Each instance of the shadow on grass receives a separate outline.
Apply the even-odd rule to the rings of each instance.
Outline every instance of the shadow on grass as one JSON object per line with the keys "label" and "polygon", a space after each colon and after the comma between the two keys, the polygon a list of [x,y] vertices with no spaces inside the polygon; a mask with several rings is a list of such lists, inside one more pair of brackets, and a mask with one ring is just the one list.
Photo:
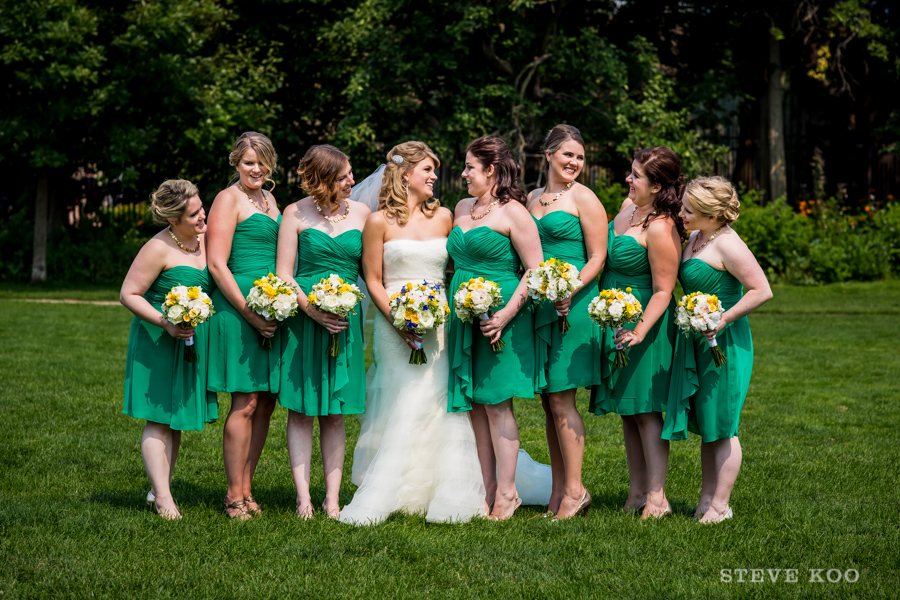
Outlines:
{"label": "shadow on grass", "polygon": [[[188,508],[205,507],[220,511],[225,493],[224,485],[220,487],[203,486],[176,479],[172,483],[172,493],[179,507]],[[114,491],[106,491],[100,490],[87,498],[89,503],[127,509],[145,505],[146,495],[150,488],[148,481],[142,490]],[[294,489],[257,487],[253,491],[254,497],[264,510],[269,509],[276,512],[286,512],[293,513],[296,509],[296,493]],[[312,486],[310,489],[313,506],[320,507],[325,498],[325,488]],[[349,502],[349,498],[344,498],[345,494],[341,494],[341,503]]]}

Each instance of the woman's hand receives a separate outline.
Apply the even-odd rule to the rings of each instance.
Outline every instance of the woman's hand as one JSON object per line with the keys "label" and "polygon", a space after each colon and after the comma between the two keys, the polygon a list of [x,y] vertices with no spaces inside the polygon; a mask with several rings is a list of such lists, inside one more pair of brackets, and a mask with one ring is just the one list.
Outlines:
{"label": "woman's hand", "polygon": [[569,313],[570,309],[571,302],[572,296],[570,295],[564,299],[554,302],[554,307],[560,316],[565,316]]}
{"label": "woman's hand", "polygon": [[417,344],[421,344],[423,339],[422,335],[409,331],[404,331],[394,328],[410,349],[415,349],[419,347]]}
{"label": "woman's hand", "polygon": [[162,326],[173,338],[185,341],[190,340],[195,331],[195,327],[183,327],[165,320]]}
{"label": "woman's hand", "polygon": [[503,330],[516,313],[507,306],[500,310],[488,319],[481,321],[480,325],[483,335],[489,338],[491,344],[496,343],[501,337]]}
{"label": "woman's hand", "polygon": [[623,327],[616,336],[616,344],[621,345],[623,349],[636,346],[642,342],[644,338],[644,334],[639,332],[636,330],[629,330]]}
{"label": "woman's hand", "polygon": [[332,334],[337,334],[344,330],[348,327],[348,322],[334,314],[318,310],[314,305],[308,303],[306,310],[306,314],[322,326]]}
{"label": "woman's hand", "polygon": [[278,322],[274,320],[268,320],[257,313],[248,309],[248,313],[244,318],[255,328],[256,328],[263,337],[268,338],[273,337],[278,326]]}
{"label": "woman's hand", "polygon": [[714,329],[703,332],[701,333],[708,341],[712,341],[730,322],[728,318],[728,312],[723,313],[718,324]]}

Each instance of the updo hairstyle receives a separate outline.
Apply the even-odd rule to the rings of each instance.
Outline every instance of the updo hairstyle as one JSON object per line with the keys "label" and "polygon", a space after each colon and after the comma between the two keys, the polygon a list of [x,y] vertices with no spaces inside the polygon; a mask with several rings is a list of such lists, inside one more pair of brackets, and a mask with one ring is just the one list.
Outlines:
{"label": "updo hairstyle", "polygon": [[187,207],[188,201],[199,193],[197,187],[189,181],[181,179],[164,181],[155,192],[151,194],[150,210],[153,222],[158,225],[170,225],[169,220],[180,221]]}
{"label": "updo hairstyle", "polygon": [[508,147],[504,140],[495,136],[485,136],[472,141],[467,148],[467,153],[471,153],[485,170],[494,165],[495,180],[493,195],[503,204],[513,199],[525,206],[526,195],[519,180],[520,168],[518,164],[512,157]]}
{"label": "updo hairstyle", "polygon": [[701,215],[718,219],[723,223],[729,225],[738,219],[740,211],[740,203],[738,195],[731,182],[721,176],[712,176],[695,179],[688,183],[684,191],[684,196],[695,211]]}
{"label": "updo hairstyle", "polygon": [[[381,188],[378,201],[378,208],[393,216],[400,225],[407,222],[410,215],[407,203],[407,183],[402,177],[408,174],[422,161],[429,157],[434,163],[435,170],[441,165],[437,156],[426,144],[416,141],[410,141],[395,146],[387,155],[387,161],[383,175]],[[437,198],[431,197],[420,208],[430,219],[441,204]],[[403,158],[400,162],[396,157]]]}
{"label": "updo hairstyle", "polygon": [[643,224],[642,229],[646,229],[651,221],[657,218],[668,217],[672,219],[682,240],[686,239],[687,235],[683,222],[678,215],[681,209],[681,199],[684,188],[685,177],[681,172],[681,162],[676,153],[667,147],[660,146],[638,150],[634,156],[634,161],[638,163],[651,183],[661,187],[654,200],[653,211]]}
{"label": "updo hairstyle", "polygon": [[[247,150],[252,148],[256,152],[258,160],[265,170],[263,175],[264,181],[272,184],[270,191],[274,189],[275,183],[271,176],[275,173],[277,166],[277,155],[270,139],[261,133],[251,131],[243,133],[235,142],[232,151],[229,155],[229,164],[235,168]],[[236,172],[228,185],[233,185],[239,181],[239,176]]]}
{"label": "updo hairstyle", "polygon": [[556,152],[564,142],[571,140],[576,142],[586,149],[586,145],[578,129],[572,125],[564,124],[559,124],[552,128],[548,133],[542,144],[541,148],[542,152],[552,154]]}
{"label": "updo hairstyle", "polygon": [[341,173],[349,163],[349,157],[332,145],[323,144],[310,147],[300,162],[297,172],[301,179],[301,187],[303,191],[320,203],[330,206],[337,202],[338,192],[335,185]]}

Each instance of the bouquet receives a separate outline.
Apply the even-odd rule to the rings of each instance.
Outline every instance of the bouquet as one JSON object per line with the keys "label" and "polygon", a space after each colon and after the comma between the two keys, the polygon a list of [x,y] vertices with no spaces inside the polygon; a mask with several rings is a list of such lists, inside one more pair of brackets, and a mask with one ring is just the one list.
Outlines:
{"label": "bouquet", "polygon": [[[483,321],[491,318],[490,309],[499,305],[502,301],[501,288],[494,282],[480,277],[471,279],[461,284],[454,295],[455,311],[457,316],[465,322],[473,323],[476,317]],[[501,339],[491,345],[495,352],[504,347],[505,343]]]}
{"label": "bouquet", "polygon": [[[642,317],[642,306],[635,296],[631,294],[632,288],[628,287],[623,291],[615,288],[603,290],[592,300],[588,308],[589,315],[597,324],[603,327],[609,326],[613,328],[613,335],[617,335],[626,323],[638,323]],[[627,357],[621,345],[616,343],[615,367],[625,367],[628,363]]]}
{"label": "bouquet", "polygon": [[[190,287],[178,285],[172,288],[166,296],[165,300],[161,307],[163,313],[167,321],[183,328],[194,327],[208,320],[214,311],[210,297],[198,286]],[[197,357],[193,336],[185,342],[184,360],[190,363],[197,363]]]}
{"label": "bouquet", "polygon": [[[296,315],[298,308],[298,298],[296,289],[272,273],[268,273],[268,275],[255,281],[246,299],[250,309],[262,316],[267,320],[283,321],[290,316]],[[272,338],[263,337],[260,333],[259,339],[261,347],[272,349]]]}
{"label": "bouquet", "polygon": [[[440,284],[429,284],[425,280],[420,284],[408,283],[390,297],[389,301],[390,311],[393,318],[393,326],[402,331],[410,331],[418,333],[430,330],[442,324],[449,313],[449,308]],[[427,364],[427,359],[421,342],[416,342],[417,348],[411,351],[409,364]]]}
{"label": "bouquet", "polygon": [[[336,274],[330,274],[329,277],[323,279],[312,287],[308,296],[308,301],[319,310],[346,318],[350,314],[356,314],[354,307],[365,297],[357,285],[345,281]],[[339,342],[338,334],[331,334],[328,349],[328,353],[332,356],[338,356]]]}
{"label": "bouquet", "polygon": [[[547,300],[554,302],[568,297],[583,285],[579,277],[579,271],[575,266],[567,262],[558,260],[554,258],[550,258],[545,261],[541,262],[538,268],[531,270],[526,281],[528,294],[536,302]],[[570,327],[568,319],[557,311],[559,318],[560,333],[566,333]]]}
{"label": "bouquet", "polygon": [[[715,295],[705,294],[698,291],[682,297],[677,306],[676,313],[676,325],[687,335],[692,332],[701,333],[715,329],[718,325],[722,316],[722,309],[720,301]],[[714,337],[712,340],[707,340],[717,368],[721,366],[728,360],[718,345]]]}

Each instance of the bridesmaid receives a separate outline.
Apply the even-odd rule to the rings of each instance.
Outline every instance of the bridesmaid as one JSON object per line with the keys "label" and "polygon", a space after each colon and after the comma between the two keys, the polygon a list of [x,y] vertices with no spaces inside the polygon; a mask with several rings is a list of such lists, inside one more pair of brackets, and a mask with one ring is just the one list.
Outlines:
{"label": "bridesmaid", "polygon": [[[729,500],[742,460],[742,450],[737,436],[740,412],[745,400],[753,367],[753,346],[747,315],[772,298],[772,291],[762,269],[747,246],[730,227],[739,216],[740,202],[732,184],[721,177],[695,179],[685,188],[680,215],[686,228],[694,232],[683,249],[680,276],[685,294],[697,291],[717,295],[725,311],[717,328],[701,336],[693,335],[687,340],[680,338],[673,368],[673,383],[662,435],[665,440],[685,440],[689,431],[702,435],[701,460],[702,480],[699,504],[695,516],[703,523],[715,523],[733,516]],[[707,340],[716,339],[728,361],[720,368],[716,368]]]}
{"label": "bridesmaid", "polygon": [[[128,272],[121,288],[120,302],[135,315],[130,328],[125,378],[123,413],[147,421],[141,440],[141,453],[151,487],[146,499],[164,519],[180,519],[181,515],[171,495],[170,486],[183,430],[202,430],[205,424],[213,422],[218,418],[216,395],[206,391],[209,327],[204,323],[193,329],[176,326],[164,318],[160,309],[169,291],[176,285],[199,286],[205,291],[210,290],[205,247],[206,216],[196,187],[186,180],[167,180],[153,194],[150,209],[154,223],[169,226],[149,240],[141,249]],[[193,336],[198,362],[192,364],[184,360],[185,342]]]}
{"label": "bridesmaid", "polygon": [[[249,308],[245,299],[257,278],[274,271],[278,228],[281,217],[274,196],[262,187],[266,181],[274,183],[271,178],[277,167],[277,156],[269,138],[259,133],[246,131],[235,142],[228,162],[237,170],[231,185],[216,196],[209,215],[209,269],[218,287],[212,297],[217,312],[211,323],[210,346],[213,357],[209,367],[208,390],[231,393],[232,405],[224,427],[223,452],[228,489],[223,503],[224,512],[229,518],[245,519],[262,511],[251,493],[252,479],[266,439],[278,389],[279,350],[280,344],[276,321],[268,321]],[[272,351],[260,345],[260,337],[273,339]]]}
{"label": "bridesmaid", "polygon": [[[571,125],[558,125],[550,131],[542,146],[548,163],[548,182],[546,187],[534,190],[529,196],[528,207],[538,227],[544,259],[555,258],[569,262],[579,269],[581,281],[585,283],[574,295],[552,305],[544,301],[536,310],[535,323],[538,377],[537,383],[546,417],[546,431],[553,475],[553,487],[546,517],[568,518],[588,509],[592,498],[582,482],[582,467],[585,439],[584,423],[575,405],[576,389],[600,383],[600,328],[593,324],[588,313],[588,306],[598,292],[597,279],[606,258],[608,219],[605,210],[594,193],[576,180],[584,165],[585,145],[579,130]],[[570,331],[560,333],[557,314],[568,315]]]}
{"label": "bridesmaid", "polygon": [[[280,277],[299,288],[300,314],[285,321],[283,336],[283,366],[280,377],[280,403],[288,409],[287,444],[297,496],[297,517],[311,519],[314,513],[310,492],[310,471],[314,417],[318,417],[326,493],[322,507],[328,517],[336,518],[340,515],[339,496],[345,453],[344,414],[362,414],[365,409],[365,373],[363,339],[363,311],[359,308],[345,320],[309,305],[307,295],[314,284],[334,273],[354,284],[359,276],[362,247],[362,230],[371,211],[366,205],[350,200],[354,179],[348,157],[332,145],[318,145],[310,148],[302,159],[298,170],[304,191],[310,195],[287,207],[278,235],[277,271]],[[326,352],[330,334],[340,333],[340,355],[333,357]]]}
{"label": "bridesmaid", "polygon": [[[616,217],[609,224],[607,263],[600,282],[601,289],[630,287],[643,306],[643,318],[638,324],[628,324],[615,338],[608,327],[602,335],[602,383],[592,388],[590,411],[599,415],[612,412],[621,415],[630,482],[628,498],[624,507],[627,512],[642,511],[643,518],[666,516],[672,512],[664,491],[668,462],[669,444],[660,438],[670,382],[670,373],[676,336],[673,292],[680,262],[681,237],[685,233],[679,216],[682,180],[680,159],[666,146],[640,150],[635,154],[631,173],[627,178],[629,193]],[[626,347],[629,364],[621,369],[614,366],[615,344]]]}
{"label": "bridesmaid", "polygon": [[[489,519],[509,519],[521,503],[515,488],[515,473],[520,439],[512,405],[513,396],[533,398],[535,386],[533,314],[526,306],[526,279],[517,275],[520,263],[527,269],[537,267],[542,258],[539,235],[535,223],[524,206],[526,198],[519,182],[519,168],[502,138],[487,136],[475,140],[468,146],[463,176],[473,197],[460,201],[455,208],[454,227],[448,240],[448,251],[455,264],[455,273],[448,289],[448,299],[452,305],[452,296],[462,283],[476,277],[494,280],[501,288],[503,302],[490,319],[475,325],[464,323],[451,312],[449,340],[450,366],[448,412],[472,411],[471,415],[486,492],[486,502],[493,507]],[[495,353],[490,345],[502,339],[507,345]]]}

